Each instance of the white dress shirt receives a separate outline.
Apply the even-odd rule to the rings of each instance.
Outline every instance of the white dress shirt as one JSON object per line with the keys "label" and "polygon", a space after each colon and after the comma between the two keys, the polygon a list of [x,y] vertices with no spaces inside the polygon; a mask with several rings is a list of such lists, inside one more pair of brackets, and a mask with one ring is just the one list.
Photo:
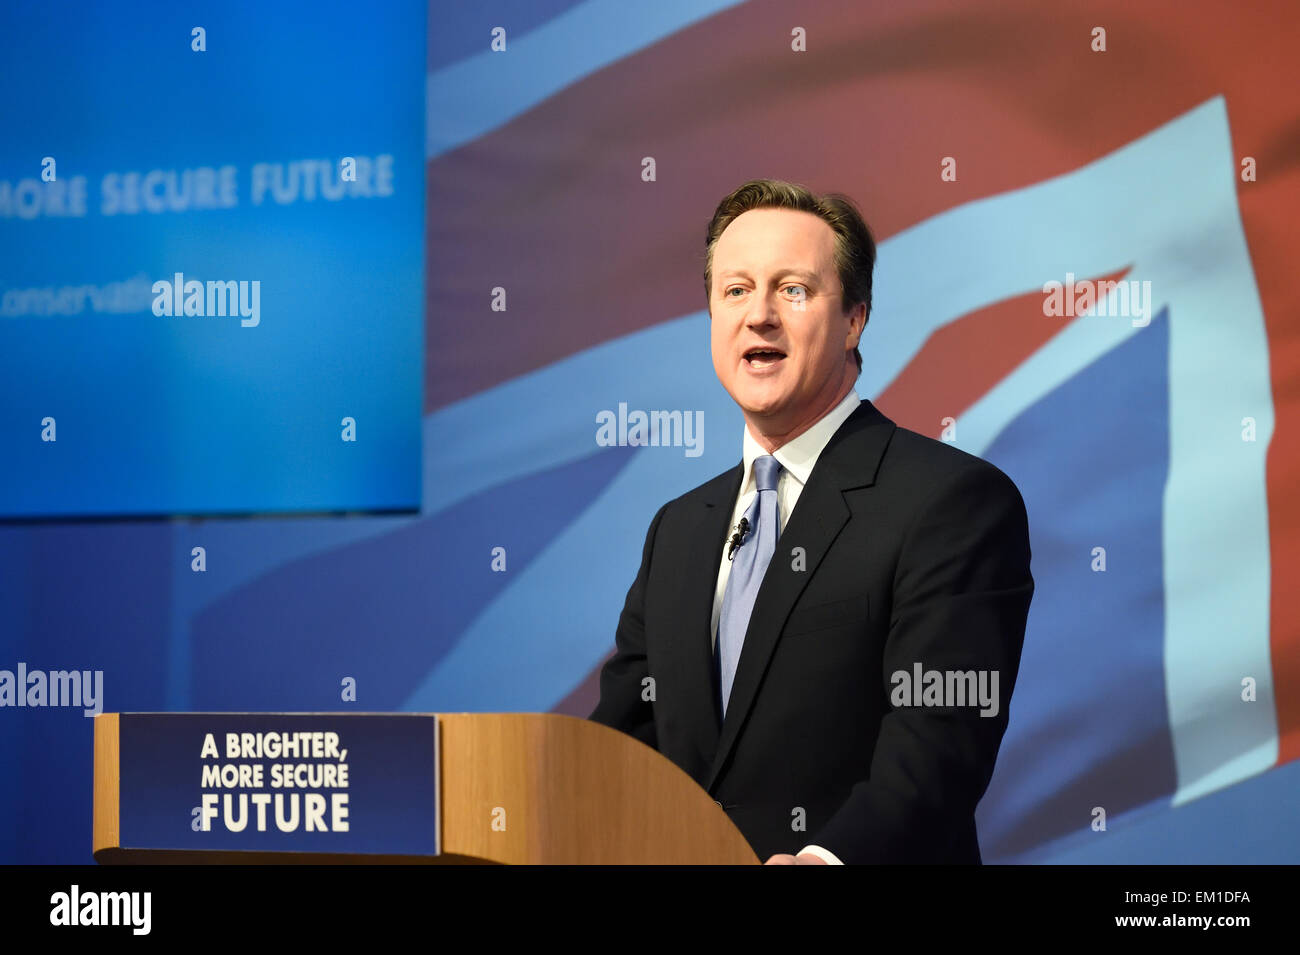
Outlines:
{"label": "white dress shirt", "polygon": [[[783,532],[819,456],[833,435],[850,415],[859,407],[861,399],[851,388],[844,399],[807,430],[772,453],[781,466],[777,487],[779,530]],[[757,493],[753,469],[754,460],[769,453],[757,441],[746,426],[743,437],[743,456],[744,474],[727,533],[728,540]],[[719,620],[732,563],[727,556],[728,547],[724,546],[717,579],[711,624],[712,643],[716,643]],[[841,860],[824,848],[810,844],[800,852],[814,854],[831,864],[842,864]]]}

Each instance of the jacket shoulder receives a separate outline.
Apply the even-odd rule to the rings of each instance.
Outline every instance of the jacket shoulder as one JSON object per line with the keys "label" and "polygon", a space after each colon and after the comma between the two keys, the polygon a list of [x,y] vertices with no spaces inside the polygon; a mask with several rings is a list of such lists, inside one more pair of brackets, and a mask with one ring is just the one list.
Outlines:
{"label": "jacket shoulder", "polygon": [[1020,498],[1019,490],[1009,476],[995,465],[987,460],[953,445],[897,425],[884,458],[884,466],[892,479],[921,493],[959,482],[963,484],[973,482],[983,487],[1004,492]]}

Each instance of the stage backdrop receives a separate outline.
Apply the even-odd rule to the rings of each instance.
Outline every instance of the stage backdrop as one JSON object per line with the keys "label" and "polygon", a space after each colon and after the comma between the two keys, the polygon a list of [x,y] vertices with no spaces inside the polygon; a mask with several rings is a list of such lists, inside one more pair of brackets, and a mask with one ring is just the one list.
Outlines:
{"label": "stage backdrop", "polygon": [[[181,168],[226,136],[214,165],[391,151],[400,159],[402,106],[425,93],[425,227],[421,237],[406,235],[404,212],[412,193],[335,205],[339,219],[313,219],[321,207],[215,209],[176,218],[196,244],[235,231],[230,260],[200,278],[257,278],[257,249],[272,249],[312,288],[335,290],[358,326],[404,327],[420,277],[400,267],[414,253],[424,254],[424,352],[348,338],[341,353],[322,352],[314,337],[287,349],[275,381],[241,397],[276,417],[307,374],[324,385],[349,376],[381,395],[423,364],[422,469],[418,515],[11,523],[0,527],[0,667],[102,671],[104,710],[551,710],[587,716],[650,520],[662,503],[732,466],[741,454],[742,419],[712,373],[702,281],[704,228],[718,200],[745,179],[770,175],[856,198],[881,242],[859,391],[904,425],[995,462],[1018,483],[1028,508],[1036,585],[1009,728],[990,789],[978,812],[986,862],[1300,862],[1300,106],[1289,47],[1297,16],[1291,3],[621,2],[621,0],[433,4],[428,11],[427,74],[414,84],[398,67],[424,16],[409,10],[401,30],[384,10],[326,7],[303,22],[263,23],[221,38],[231,63],[258,61],[258,94],[276,108],[246,124],[238,110],[213,124],[187,110],[189,60],[160,58],[128,109],[74,56],[48,82],[95,94],[115,109],[159,115],[148,136],[83,139],[103,146],[73,165],[104,170]],[[90,730],[80,708],[0,709],[0,861],[84,861],[90,856]],[[87,232],[76,263],[27,252],[4,288],[105,280],[124,272],[115,243],[120,219]],[[6,420],[30,430],[37,368],[70,367],[77,341],[52,345],[24,314],[0,319],[40,359],[3,365]],[[71,140],[34,106],[8,107],[4,177],[40,163],[42,132]],[[228,321],[193,358],[211,388],[239,390],[238,346],[261,329]],[[41,484],[31,454],[6,437],[0,467],[10,500],[68,501]],[[117,69],[137,49],[134,22],[102,23],[95,60]],[[3,32],[11,88],[26,103],[46,74]],[[98,469],[123,472],[128,443],[102,450],[65,492],[102,494]],[[296,85],[299,71],[339,80],[333,61],[365,92],[324,104],[327,92]],[[252,482],[274,483],[277,461],[246,447],[228,465]],[[49,224],[4,218],[4,249],[20,248]],[[160,442],[185,441],[159,391],[152,426]],[[674,423],[654,445],[638,443],[638,413]],[[395,457],[369,478],[398,485],[416,472]],[[342,415],[323,393],[303,400],[331,424]],[[333,465],[316,459],[295,477],[328,483]],[[81,355],[85,368],[115,368],[127,357]],[[180,445],[165,445],[159,459],[183,470]],[[322,45],[318,61],[302,50],[304,30]],[[374,257],[342,255],[343,235]],[[159,252],[156,268],[180,269],[180,257]]]}

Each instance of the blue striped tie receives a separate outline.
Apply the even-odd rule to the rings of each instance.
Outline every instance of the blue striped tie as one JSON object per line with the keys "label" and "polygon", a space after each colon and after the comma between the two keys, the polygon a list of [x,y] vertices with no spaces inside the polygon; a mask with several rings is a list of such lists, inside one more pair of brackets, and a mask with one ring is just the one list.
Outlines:
{"label": "blue striped tie", "polygon": [[716,650],[719,668],[722,711],[724,717],[756,595],[773,553],[779,532],[779,515],[776,489],[781,465],[772,455],[756,458],[753,464],[758,493],[743,517],[748,521],[749,532],[735,552],[723,602],[719,623]]}

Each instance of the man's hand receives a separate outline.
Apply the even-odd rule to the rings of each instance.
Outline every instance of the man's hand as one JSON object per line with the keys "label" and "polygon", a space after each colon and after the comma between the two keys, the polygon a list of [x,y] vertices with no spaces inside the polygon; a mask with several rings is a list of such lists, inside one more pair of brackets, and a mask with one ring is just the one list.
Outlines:
{"label": "man's hand", "polygon": [[826,865],[827,863],[821,858],[810,853],[802,853],[796,856],[787,854],[776,854],[772,856],[766,861],[765,865],[791,865],[806,864]]}

